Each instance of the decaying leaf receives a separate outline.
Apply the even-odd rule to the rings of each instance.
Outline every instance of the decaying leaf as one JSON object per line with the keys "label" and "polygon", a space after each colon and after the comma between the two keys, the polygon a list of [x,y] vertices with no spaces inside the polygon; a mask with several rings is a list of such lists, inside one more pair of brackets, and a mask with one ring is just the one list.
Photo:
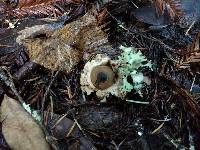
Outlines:
{"label": "decaying leaf", "polygon": [[11,149],[16,150],[49,150],[50,148],[48,144],[45,139],[45,137],[41,128],[40,127],[34,120],[24,109],[17,101],[7,96],[5,96],[1,105],[1,110],[0,108],[1,114],[1,121],[3,122],[2,129],[3,134],[7,142],[11,148]]}
{"label": "decaying leaf", "polygon": [[[102,31],[100,27],[98,27],[97,22],[94,16],[90,11],[87,14],[80,18],[66,25],[61,28],[55,27],[55,24],[50,25],[51,27],[46,28],[43,30],[44,26],[35,26],[24,30],[20,32],[21,34],[17,39],[17,43],[23,43],[27,48],[29,52],[29,56],[31,60],[47,68],[52,70],[56,70],[60,67],[63,71],[69,72],[81,59],[84,52],[107,52],[112,51],[112,48],[108,42],[106,34]],[[52,31],[52,28],[56,29]],[[35,29],[43,27],[40,29]]]}

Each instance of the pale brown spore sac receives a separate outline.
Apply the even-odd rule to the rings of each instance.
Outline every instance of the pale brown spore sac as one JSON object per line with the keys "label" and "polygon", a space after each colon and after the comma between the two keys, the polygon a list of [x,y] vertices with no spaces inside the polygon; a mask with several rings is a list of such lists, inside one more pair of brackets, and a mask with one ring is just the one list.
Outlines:
{"label": "pale brown spore sac", "polygon": [[121,94],[119,89],[120,85],[121,78],[118,73],[115,67],[115,62],[108,57],[107,55],[101,54],[97,54],[95,58],[93,60],[89,61],[85,64],[84,68],[81,74],[80,81],[82,91],[89,95],[93,92],[95,92],[98,98],[99,97],[101,99],[106,100],[106,97],[110,95],[114,95],[118,97],[121,97]]}
{"label": "pale brown spore sac", "polygon": [[[26,29],[20,32],[22,34],[17,38],[17,42],[23,44],[27,47],[29,56],[32,61],[41,65],[51,70],[56,70],[60,69],[68,73],[74,68],[74,66],[78,64],[83,57],[83,53],[89,53],[87,54],[98,53],[105,53],[113,50],[107,39],[107,35],[101,30],[101,27],[98,27],[97,22],[94,16],[91,11],[82,17],[66,25],[52,30],[53,27],[49,27],[50,25],[37,26],[41,29],[33,30],[33,28],[36,29],[36,26]],[[39,36],[41,35],[46,35],[43,37]]]}
{"label": "pale brown spore sac", "polygon": [[110,66],[97,66],[93,68],[91,72],[91,81],[95,87],[101,90],[107,89],[108,88],[114,84],[115,80],[115,74]]}

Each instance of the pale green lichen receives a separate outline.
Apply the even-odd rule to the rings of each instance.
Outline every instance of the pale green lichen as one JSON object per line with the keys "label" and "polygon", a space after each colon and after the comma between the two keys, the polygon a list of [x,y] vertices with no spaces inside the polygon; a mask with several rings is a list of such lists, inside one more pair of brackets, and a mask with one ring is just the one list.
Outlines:
{"label": "pale green lichen", "polygon": [[31,110],[30,106],[29,105],[31,104],[26,104],[25,102],[23,103],[22,104],[22,105],[26,111],[30,114],[31,114],[31,115],[36,121],[41,122],[41,120],[42,120],[40,115],[39,115],[37,111]]}
{"label": "pale green lichen", "polygon": [[[152,65],[150,61],[146,60],[148,59],[139,51],[132,47],[128,47],[120,46],[120,48],[122,51],[121,55],[120,55],[116,61],[118,65],[118,70],[121,77],[123,78],[122,81],[120,89],[125,93],[129,92],[133,89],[134,89],[141,95],[140,89],[142,88],[144,77],[142,72],[141,71],[142,69],[147,68],[152,69]],[[128,82],[128,76],[130,76],[131,77],[133,82],[132,84]]]}

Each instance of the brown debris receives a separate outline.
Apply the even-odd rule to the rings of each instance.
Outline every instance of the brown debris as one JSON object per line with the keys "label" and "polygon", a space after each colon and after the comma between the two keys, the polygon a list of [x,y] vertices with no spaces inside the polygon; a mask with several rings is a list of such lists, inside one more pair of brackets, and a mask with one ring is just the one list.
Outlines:
{"label": "brown debris", "polygon": [[[20,32],[21,34],[17,39],[18,43],[23,43],[27,47],[30,59],[34,62],[39,64],[47,68],[53,70],[57,70],[60,66],[60,69],[65,71],[70,72],[73,67],[78,64],[81,59],[84,52],[90,53],[95,52],[100,52],[110,50],[112,49],[108,42],[106,34],[102,31],[100,27],[98,27],[95,17],[90,12],[73,22],[70,23],[59,29],[54,30],[46,25],[36,26],[26,29]],[[43,38],[36,38],[41,35],[47,36]]]}

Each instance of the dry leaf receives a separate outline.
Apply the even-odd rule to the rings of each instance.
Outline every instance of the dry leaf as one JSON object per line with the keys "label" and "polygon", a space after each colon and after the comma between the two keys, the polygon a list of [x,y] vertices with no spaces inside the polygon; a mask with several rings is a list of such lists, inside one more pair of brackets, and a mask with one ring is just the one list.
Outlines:
{"label": "dry leaf", "polygon": [[34,120],[24,109],[17,101],[7,96],[4,96],[3,103],[2,101],[0,112],[1,110],[1,121],[3,122],[2,127],[2,131],[5,138],[11,149],[16,150],[49,150],[50,148],[48,144],[45,139],[45,137],[41,128],[40,127]]}

